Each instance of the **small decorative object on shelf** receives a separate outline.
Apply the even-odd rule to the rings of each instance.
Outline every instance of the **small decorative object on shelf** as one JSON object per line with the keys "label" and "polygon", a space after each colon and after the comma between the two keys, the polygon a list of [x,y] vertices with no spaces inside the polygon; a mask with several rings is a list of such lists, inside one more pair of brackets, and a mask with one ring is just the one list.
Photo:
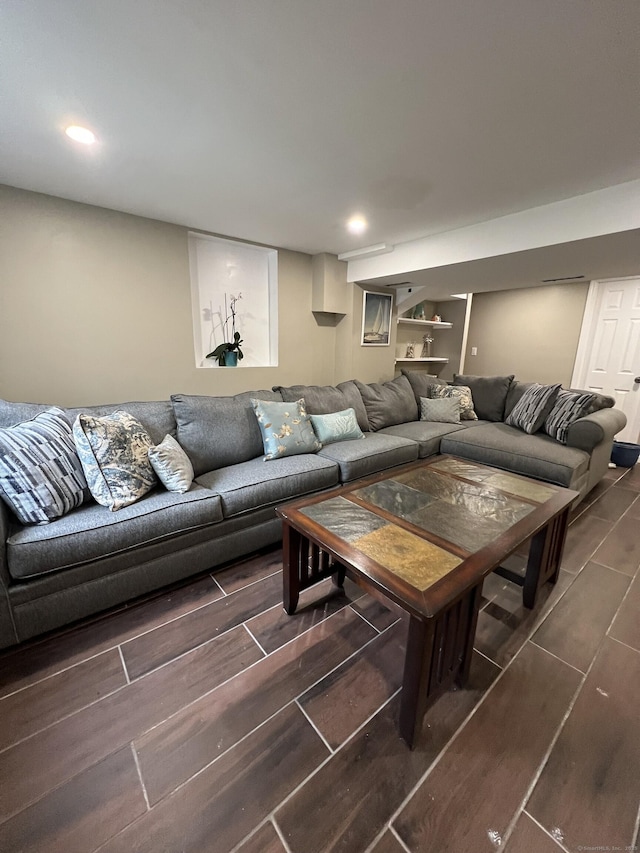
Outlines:
{"label": "small decorative object on shelf", "polygon": [[405,358],[414,358],[415,356],[415,342],[409,342],[406,349]]}
{"label": "small decorative object on shelf", "polygon": [[[226,340],[220,344],[211,352],[206,355],[206,358],[212,358],[217,360],[219,366],[237,366],[238,361],[243,359],[243,353],[239,345],[243,343],[240,333],[236,331],[235,323],[236,319],[236,308],[237,302],[243,297],[240,292],[237,297],[231,294],[227,304],[227,295],[225,292],[225,308],[224,312],[225,318],[221,324],[223,336]],[[219,316],[222,317],[222,309],[220,309]],[[231,329],[229,329],[229,322],[231,322]]]}
{"label": "small decorative object on shelf", "polygon": [[436,314],[435,314],[431,317],[431,321],[436,322],[442,322],[442,318],[440,315]]}
{"label": "small decorative object on shelf", "polygon": [[434,339],[429,332],[423,336],[423,345],[421,355],[422,358],[427,358],[431,357],[431,346]]}

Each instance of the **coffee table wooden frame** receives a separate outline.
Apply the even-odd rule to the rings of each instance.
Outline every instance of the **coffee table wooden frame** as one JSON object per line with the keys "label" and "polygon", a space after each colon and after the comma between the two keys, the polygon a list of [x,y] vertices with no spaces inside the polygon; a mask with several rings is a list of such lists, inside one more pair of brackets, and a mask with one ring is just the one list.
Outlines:
{"label": "coffee table wooden frame", "polygon": [[[547,581],[555,583],[559,573],[571,505],[578,495],[575,491],[558,487],[552,498],[539,505],[530,513],[481,550],[471,554],[378,507],[361,502],[355,495],[350,499],[393,523],[458,555],[463,562],[423,592],[418,590],[301,512],[303,508],[336,496],[349,497],[354,490],[440,461],[446,457],[438,456],[387,471],[343,487],[279,507],[276,511],[283,521],[283,606],[288,615],[295,612],[301,591],[330,576],[341,587],[346,575],[374,597],[393,601],[409,614],[409,627],[404,669],[399,726],[401,736],[411,748],[420,731],[425,710],[455,682],[463,686],[467,681],[471,661],[483,580],[493,570],[523,585],[523,604],[530,608],[534,606],[538,590]],[[525,579],[500,566],[501,562],[531,538]],[[470,483],[462,477],[447,474],[455,479]],[[530,478],[513,475],[525,481]]]}

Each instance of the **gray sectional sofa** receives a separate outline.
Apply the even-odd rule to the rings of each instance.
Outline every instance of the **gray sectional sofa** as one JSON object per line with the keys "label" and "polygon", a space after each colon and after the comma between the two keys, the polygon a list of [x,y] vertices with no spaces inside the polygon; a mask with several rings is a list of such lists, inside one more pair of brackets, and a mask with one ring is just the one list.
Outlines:
{"label": "gray sectional sofa", "polygon": [[[506,377],[459,377],[454,381],[471,386],[479,419],[455,424],[419,421],[419,400],[436,380],[417,372],[410,372],[384,384],[364,384],[354,380],[333,387],[295,386],[248,392],[231,397],[211,397],[176,394],[164,402],[136,402],[65,410],[70,422],[82,411],[101,416],[122,408],[138,419],[157,444],[169,433],[177,439],[192,461],[196,481],[185,494],[170,492],[159,486],[136,503],[114,512],[90,501],[48,525],[22,526],[0,500],[0,648],[20,642],[235,559],[279,540],[282,530],[274,510],[278,504],[442,452],[572,488],[585,495],[606,472],[614,436],[625,425],[625,418],[609,398],[600,398],[593,411],[570,426],[566,446],[541,433],[529,436],[503,422],[527,386]],[[327,444],[319,452],[264,461],[262,439],[250,399],[292,402],[303,397],[309,414],[325,414],[353,407],[365,439]],[[0,428],[29,420],[47,406],[0,401]]]}

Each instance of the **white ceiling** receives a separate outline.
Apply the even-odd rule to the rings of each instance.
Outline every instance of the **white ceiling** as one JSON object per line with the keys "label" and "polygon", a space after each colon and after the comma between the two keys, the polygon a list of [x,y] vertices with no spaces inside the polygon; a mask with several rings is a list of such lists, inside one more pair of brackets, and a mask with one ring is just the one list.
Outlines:
{"label": "white ceiling", "polygon": [[[636,0],[240,0],[5,0],[0,5],[0,182],[249,240],[310,252],[341,252],[379,242],[400,243],[640,178],[640,3]],[[98,136],[99,144],[89,149],[70,143],[61,132],[69,122],[89,126]],[[361,238],[346,234],[343,222],[355,211],[367,216],[371,229]]]}

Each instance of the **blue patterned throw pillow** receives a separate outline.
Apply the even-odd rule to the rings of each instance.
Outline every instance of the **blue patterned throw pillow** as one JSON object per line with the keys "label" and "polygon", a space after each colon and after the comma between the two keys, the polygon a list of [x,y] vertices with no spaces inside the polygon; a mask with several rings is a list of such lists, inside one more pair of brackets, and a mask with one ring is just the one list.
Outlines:
{"label": "blue patterned throw pillow", "polygon": [[286,456],[317,452],[322,446],[316,437],[303,399],[293,402],[284,403],[252,399],[251,401],[260,427],[266,461]]}
{"label": "blue patterned throw pillow", "polygon": [[529,434],[533,434],[541,429],[557,398],[561,385],[542,385],[534,382],[524,393],[504,422]]}
{"label": "blue patterned throw pillow", "polygon": [[8,505],[23,524],[43,524],[60,517],[82,503],[87,494],[87,485],[72,437],[71,427],[62,410],[53,406],[28,421],[0,430],[0,496]]}
{"label": "blue patterned throw pillow", "polygon": [[125,411],[117,411],[103,417],[97,417],[81,413],[74,422],[73,437],[91,494],[98,503],[114,511],[133,503],[149,491],[158,482],[148,456],[148,451],[152,444],[151,438],[138,420]]}
{"label": "blue patterned throw pillow", "polygon": [[348,440],[363,439],[364,435],[359,426],[354,408],[349,408],[338,412],[320,415],[310,415],[313,428],[318,439],[322,445]]}

